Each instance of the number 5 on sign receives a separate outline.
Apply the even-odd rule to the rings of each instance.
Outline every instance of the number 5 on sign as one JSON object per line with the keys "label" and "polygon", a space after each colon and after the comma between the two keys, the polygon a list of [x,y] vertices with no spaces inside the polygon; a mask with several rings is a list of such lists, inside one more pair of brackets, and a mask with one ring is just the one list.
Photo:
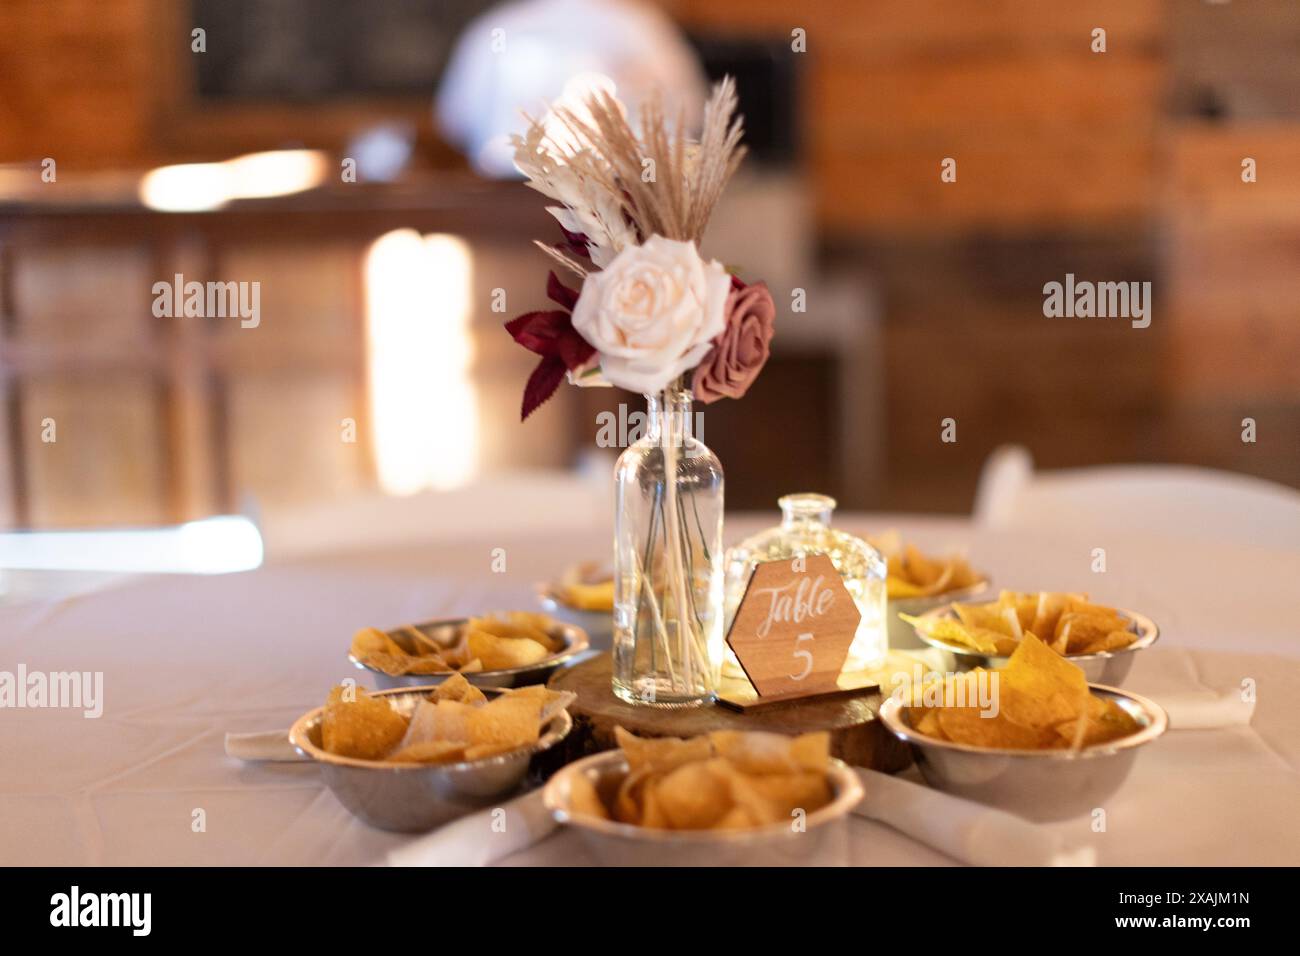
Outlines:
{"label": "number 5 on sign", "polygon": [[838,690],[839,675],[860,621],[860,613],[830,558],[822,553],[763,563],[755,567],[726,639],[761,699],[808,696]]}
{"label": "number 5 on sign", "polygon": [[791,675],[791,680],[802,681],[813,671],[813,656],[811,650],[798,646],[805,642],[813,640],[813,634],[805,632],[798,635],[796,639],[796,647],[794,651],[794,657],[805,662],[804,670],[800,673]]}

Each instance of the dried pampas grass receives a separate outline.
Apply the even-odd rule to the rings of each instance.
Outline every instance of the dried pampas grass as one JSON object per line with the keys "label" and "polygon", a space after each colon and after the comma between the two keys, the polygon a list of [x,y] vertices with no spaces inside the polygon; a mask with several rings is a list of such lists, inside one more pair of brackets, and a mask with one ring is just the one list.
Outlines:
{"label": "dried pampas grass", "polygon": [[[698,143],[689,143],[682,114],[670,127],[658,97],[644,104],[641,111],[642,135],[636,136],[619,101],[607,91],[598,91],[585,100],[586,116],[563,106],[552,111],[576,144],[560,148],[546,136],[544,124],[530,118],[527,134],[515,138],[517,163],[534,188],[564,204],[565,210],[553,210],[559,220],[588,225],[585,233],[593,244],[615,254],[620,248],[653,235],[699,243],[721,194],[747,152],[741,144],[743,121],[738,114],[734,80],[728,76],[715,86],[705,107],[702,132]],[[547,252],[564,265],[585,275],[586,269],[559,250],[543,245]],[[624,222],[612,222],[615,209]],[[630,224],[634,237],[620,227]]]}

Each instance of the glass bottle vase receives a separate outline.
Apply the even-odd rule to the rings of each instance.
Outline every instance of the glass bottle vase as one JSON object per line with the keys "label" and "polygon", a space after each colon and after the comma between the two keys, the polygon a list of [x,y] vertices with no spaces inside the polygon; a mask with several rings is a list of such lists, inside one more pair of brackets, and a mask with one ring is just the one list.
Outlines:
{"label": "glass bottle vase", "polygon": [[675,384],[657,395],[648,395],[644,434],[621,454],[616,466],[615,579],[613,654],[613,693],[629,703],[663,707],[689,707],[711,702],[716,696],[723,648],[723,472],[719,460],[694,434],[690,392]]}

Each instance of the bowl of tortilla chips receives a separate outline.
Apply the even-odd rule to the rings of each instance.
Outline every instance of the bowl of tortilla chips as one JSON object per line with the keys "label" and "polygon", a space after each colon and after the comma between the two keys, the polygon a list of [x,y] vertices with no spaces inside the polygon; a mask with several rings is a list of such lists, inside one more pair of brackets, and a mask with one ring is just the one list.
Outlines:
{"label": "bowl of tortilla chips", "polygon": [[404,832],[423,832],[472,811],[497,803],[520,787],[540,755],[566,738],[573,724],[566,708],[573,696],[536,685],[511,689],[478,688],[457,673],[439,685],[368,692],[351,682],[333,688],[324,706],[302,716],[291,728],[288,739],[300,754],[320,764],[324,781],[347,809],[373,827]]}
{"label": "bowl of tortilla chips", "polygon": [[432,685],[459,673],[479,687],[511,687],[543,683],[556,669],[588,650],[589,640],[585,630],[538,612],[510,611],[469,618],[437,620],[383,631],[376,628],[363,628],[354,635],[348,657],[355,667],[371,674],[380,689]]}
{"label": "bowl of tortilla chips", "polygon": [[894,691],[878,712],[885,727],[910,746],[921,773],[931,787],[1038,820],[1059,820],[1090,813],[1119,788],[1131,770],[1139,749],[1164,734],[1169,722],[1161,707],[1139,695],[1088,682],[1080,668],[1029,633],[1021,640],[1004,667],[932,676]]}
{"label": "bowl of tortilla chips", "polygon": [[1004,666],[1026,635],[1032,635],[1082,669],[1088,682],[1120,686],[1132,668],[1136,653],[1154,644],[1160,633],[1153,620],[1135,611],[1093,603],[1085,593],[1047,592],[1024,593],[1003,590],[996,601],[977,603],[954,602],[916,616],[904,615],[902,620],[914,627],[917,637],[926,644],[952,654],[959,669]]}
{"label": "bowl of tortilla chips", "polygon": [[637,737],[617,727],[615,733],[620,748],[577,761],[557,772],[545,786],[543,800],[557,821],[578,831],[600,865],[665,865],[732,866],[831,865],[847,863],[847,816],[864,794],[856,773],[829,754],[829,735],[823,731],[794,737],[764,732],[721,731],[689,739]]}
{"label": "bowl of tortilla chips", "polygon": [[965,601],[984,593],[990,586],[990,576],[973,569],[963,556],[955,554],[939,557],[927,555],[911,544],[903,544],[895,531],[868,539],[886,557],[887,571],[886,585],[887,603],[888,641],[890,649],[917,649],[926,646],[918,638],[914,630],[899,614],[914,616],[951,601]]}
{"label": "bowl of tortilla chips", "polygon": [[593,646],[602,649],[609,649],[612,643],[614,588],[613,574],[607,563],[591,561],[570,566],[558,581],[539,584],[536,589],[538,600],[545,611],[553,617],[581,628],[588,634]]}

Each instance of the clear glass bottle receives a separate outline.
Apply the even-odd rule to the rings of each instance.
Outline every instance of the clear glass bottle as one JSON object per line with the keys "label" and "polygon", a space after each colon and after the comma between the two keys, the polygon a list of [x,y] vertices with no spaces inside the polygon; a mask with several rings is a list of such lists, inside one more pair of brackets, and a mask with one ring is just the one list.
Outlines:
{"label": "clear glass bottle", "polygon": [[[821,553],[829,556],[861,612],[861,621],[844,665],[844,671],[868,670],[882,665],[887,651],[886,611],[886,561],[878,551],[862,539],[831,527],[831,517],[836,504],[834,499],[821,494],[802,493],[783,496],[778,502],[783,515],[781,524],[753,536],[726,552],[726,623],[730,626],[754,569],[759,563]],[[724,669],[728,677],[743,677],[743,671],[728,647]]]}
{"label": "clear glass bottle", "polygon": [[691,393],[677,383],[659,395],[647,396],[646,434],[621,454],[615,469],[616,501],[613,693],[629,703],[666,707],[687,707],[711,702],[716,695],[723,651],[723,470],[717,457],[694,436]]}

